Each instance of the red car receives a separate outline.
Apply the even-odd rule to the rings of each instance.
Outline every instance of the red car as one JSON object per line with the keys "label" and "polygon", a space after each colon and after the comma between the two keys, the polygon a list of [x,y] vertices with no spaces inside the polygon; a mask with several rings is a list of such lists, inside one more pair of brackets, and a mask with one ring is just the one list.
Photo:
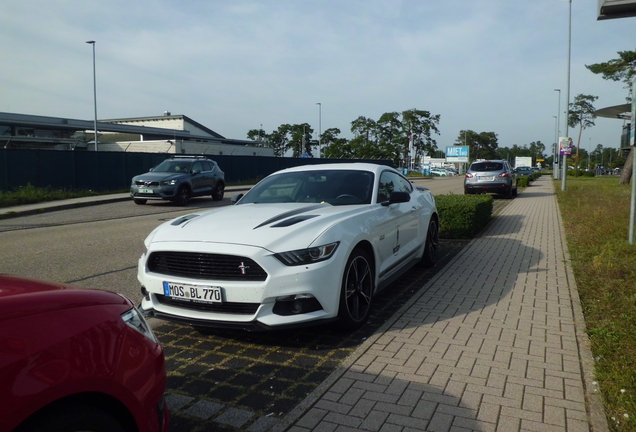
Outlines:
{"label": "red car", "polygon": [[0,275],[0,408],[0,431],[58,431],[128,432],[167,431],[169,415],[164,399],[166,376],[163,349],[143,317],[127,297],[111,292],[78,288],[69,285],[5,275]]}

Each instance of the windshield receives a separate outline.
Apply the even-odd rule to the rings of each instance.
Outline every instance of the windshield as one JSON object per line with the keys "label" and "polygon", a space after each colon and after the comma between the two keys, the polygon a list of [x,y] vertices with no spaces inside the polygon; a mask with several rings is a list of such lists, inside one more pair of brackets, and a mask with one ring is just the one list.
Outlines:
{"label": "windshield", "polygon": [[327,203],[335,205],[370,204],[373,190],[374,174],[366,171],[348,170],[314,170],[299,172],[289,172],[273,175],[263,180],[255,186],[240,200],[238,204],[283,203],[292,202],[315,203]]}
{"label": "windshield", "polygon": [[155,172],[183,173],[186,173],[190,171],[190,167],[192,166],[192,162],[188,161],[178,160],[169,160],[164,161],[155,167],[152,171]]}

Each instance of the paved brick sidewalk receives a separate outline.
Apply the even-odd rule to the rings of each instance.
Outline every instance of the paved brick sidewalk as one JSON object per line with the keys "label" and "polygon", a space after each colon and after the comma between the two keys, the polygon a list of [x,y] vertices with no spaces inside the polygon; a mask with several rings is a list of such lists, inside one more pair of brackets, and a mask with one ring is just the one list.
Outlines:
{"label": "paved brick sidewalk", "polygon": [[425,431],[607,431],[607,424],[592,383],[592,365],[575,283],[569,265],[569,258],[551,178],[542,177],[525,190],[496,217],[481,236],[473,241],[431,281],[385,327],[366,343],[326,382],[277,427],[294,432],[341,432],[357,430],[390,432]]}

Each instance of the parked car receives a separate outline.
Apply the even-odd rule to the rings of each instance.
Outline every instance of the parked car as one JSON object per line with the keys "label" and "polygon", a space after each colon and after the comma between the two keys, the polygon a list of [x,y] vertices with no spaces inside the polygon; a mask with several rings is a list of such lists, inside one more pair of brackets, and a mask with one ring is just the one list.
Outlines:
{"label": "parked car", "polygon": [[439,221],[434,199],[428,188],[416,188],[398,171],[387,166],[359,163],[342,164],[306,165],[279,171],[265,178],[244,195],[234,196],[235,205],[183,216],[159,226],[144,240],[145,250],[139,261],[138,274],[143,296],[140,308],[149,316],[178,322],[197,327],[225,327],[254,331],[325,323],[338,320],[343,328],[354,329],[362,326],[369,316],[374,296],[396,278],[417,263],[433,266],[437,258]]}
{"label": "parked car", "polygon": [[431,168],[430,171],[431,175],[436,176],[447,176],[451,175],[449,172],[444,169],[440,168]]}
{"label": "parked car", "polygon": [[464,194],[489,193],[495,193],[504,195],[509,198],[511,198],[517,195],[516,175],[514,171],[506,160],[480,160],[472,163],[466,173],[464,180]]}
{"label": "parked car", "polygon": [[0,274],[0,392],[2,399],[0,406],[0,431],[31,432],[58,431],[129,432],[168,431],[169,414],[164,399],[166,376],[163,349],[143,317],[128,298],[108,291],[83,289],[63,284]]}
{"label": "parked car", "polygon": [[211,195],[214,200],[218,201],[223,199],[225,187],[225,175],[216,162],[204,156],[172,156],[153,168],[150,172],[133,177],[131,184],[130,193],[135,203],[141,205],[146,204],[147,200],[170,200],[179,205],[186,205],[192,197]]}
{"label": "parked car", "polygon": [[531,181],[535,180],[535,172],[531,167],[521,166],[515,169],[516,174],[519,175],[524,175],[529,176]]}

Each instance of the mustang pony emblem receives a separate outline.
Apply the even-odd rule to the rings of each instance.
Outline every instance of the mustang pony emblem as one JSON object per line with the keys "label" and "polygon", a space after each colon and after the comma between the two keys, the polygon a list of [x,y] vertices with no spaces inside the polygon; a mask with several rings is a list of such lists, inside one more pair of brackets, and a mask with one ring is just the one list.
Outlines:
{"label": "mustang pony emblem", "polygon": [[246,274],[245,270],[250,268],[248,267],[250,266],[246,266],[245,267],[244,262],[241,262],[239,266],[237,267],[241,270],[241,274],[245,275]]}

